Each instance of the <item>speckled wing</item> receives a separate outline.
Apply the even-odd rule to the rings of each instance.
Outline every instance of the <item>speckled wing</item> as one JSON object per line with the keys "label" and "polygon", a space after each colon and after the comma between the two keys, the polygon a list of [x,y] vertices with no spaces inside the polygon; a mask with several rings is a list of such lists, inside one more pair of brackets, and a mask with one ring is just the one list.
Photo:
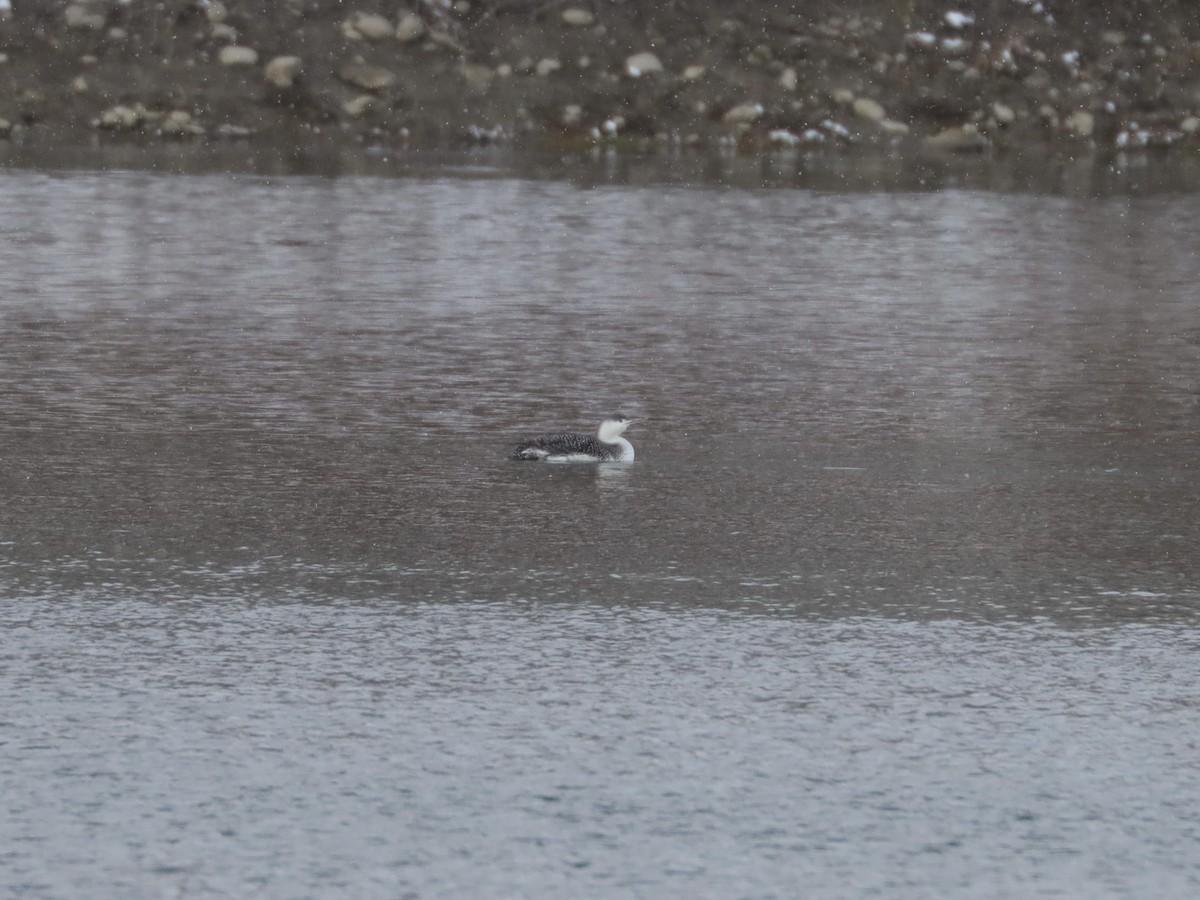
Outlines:
{"label": "speckled wing", "polygon": [[516,446],[511,458],[525,460],[540,460],[549,457],[562,457],[580,455],[590,456],[600,460],[608,457],[607,449],[594,436],[578,433],[552,433],[540,435]]}

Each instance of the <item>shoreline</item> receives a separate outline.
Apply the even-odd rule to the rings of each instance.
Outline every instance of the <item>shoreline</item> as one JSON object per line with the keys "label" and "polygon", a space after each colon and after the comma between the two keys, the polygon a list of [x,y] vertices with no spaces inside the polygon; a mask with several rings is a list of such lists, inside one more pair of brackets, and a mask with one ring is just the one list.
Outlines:
{"label": "shoreline", "polygon": [[636,3],[419,2],[397,7],[389,4],[279,3],[268,14],[237,0],[172,0],[158,4],[88,0],[66,4],[16,0],[0,21],[0,72],[11,86],[0,106],[0,141],[30,152],[47,148],[193,143],[296,146],[301,153],[364,155],[498,146],[519,152],[573,154],[612,149],[625,153],[684,155],[918,156],[927,155],[1040,158],[1200,157],[1200,25],[1184,4],[1138,1],[1116,12],[1085,0],[1062,9],[1038,0],[1012,0],[1008,4],[910,2],[898,10],[878,1],[794,3],[794,9],[756,0],[731,8],[698,0],[669,4]]}
{"label": "shoreline", "polygon": [[1042,155],[1017,153],[943,154],[916,147],[855,147],[836,153],[779,149],[754,153],[735,148],[622,150],[612,146],[557,152],[527,145],[444,148],[346,147],[337,143],[302,146],[273,139],[222,141],[204,139],[168,142],[145,138],[138,140],[43,143],[0,140],[0,171],[17,169],[47,172],[96,171],[182,175],[221,175],[272,178],[410,177],[503,178],[568,181],[583,188],[643,185],[753,189],[795,189],[830,192],[928,192],[952,189],[1000,193],[1026,193],[1077,197],[1154,196],[1200,193],[1200,154],[1154,151],[1119,154]]}

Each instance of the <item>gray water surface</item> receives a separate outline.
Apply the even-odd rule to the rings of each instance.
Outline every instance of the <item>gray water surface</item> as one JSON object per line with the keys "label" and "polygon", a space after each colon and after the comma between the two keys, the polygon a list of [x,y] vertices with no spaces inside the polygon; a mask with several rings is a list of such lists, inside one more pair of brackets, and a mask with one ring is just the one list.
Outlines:
{"label": "gray water surface", "polygon": [[[831,193],[671,186],[594,186],[471,175],[387,179],[3,172],[0,187],[0,889],[15,897],[1193,897],[1200,891],[1199,687],[1200,405],[1200,209],[1190,198]],[[632,466],[545,466],[507,461],[510,444],[537,430],[588,429],[615,410],[638,416]]]}

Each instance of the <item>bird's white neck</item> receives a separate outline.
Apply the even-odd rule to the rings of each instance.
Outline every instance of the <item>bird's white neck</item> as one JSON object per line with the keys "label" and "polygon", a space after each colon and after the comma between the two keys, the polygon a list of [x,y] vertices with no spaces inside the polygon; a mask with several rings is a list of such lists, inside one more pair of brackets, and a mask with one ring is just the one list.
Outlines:
{"label": "bird's white neck", "polygon": [[631,443],[625,438],[618,436],[613,441],[609,442],[618,448],[619,454],[619,460],[623,462],[630,462],[634,460],[635,452]]}

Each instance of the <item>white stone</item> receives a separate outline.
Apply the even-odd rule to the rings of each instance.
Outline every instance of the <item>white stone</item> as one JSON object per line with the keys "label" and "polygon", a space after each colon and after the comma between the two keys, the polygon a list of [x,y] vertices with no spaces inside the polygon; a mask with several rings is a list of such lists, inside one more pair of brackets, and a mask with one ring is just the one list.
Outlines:
{"label": "white stone", "polygon": [[1063,125],[1066,129],[1083,138],[1090,138],[1094,131],[1094,117],[1092,113],[1084,110],[1080,110],[1068,116]]}
{"label": "white stone", "polygon": [[970,25],[974,24],[975,20],[973,16],[954,10],[945,12],[943,19],[947,26],[956,30],[960,30]]}
{"label": "white stone", "polygon": [[840,105],[849,105],[853,103],[855,99],[855,93],[847,88],[837,88],[831,94],[831,99],[836,103]]}
{"label": "white stone", "polygon": [[1005,104],[997,102],[992,105],[992,114],[998,124],[1008,125],[1016,122],[1016,115],[1013,109]]}
{"label": "white stone", "polygon": [[373,41],[381,40],[393,37],[394,29],[390,21],[381,15],[361,12],[354,12],[342,23],[342,30],[344,35],[351,39],[362,38]]}
{"label": "white stone", "polygon": [[568,8],[562,12],[561,17],[562,22],[568,26],[581,27],[585,27],[594,23],[594,15],[586,9],[578,8]]}
{"label": "white stone", "polygon": [[141,124],[145,118],[144,111],[140,105],[133,107],[121,104],[110,108],[102,112],[99,118],[99,125],[104,128],[117,129],[129,129],[134,128]]}
{"label": "white stone", "polygon": [[779,83],[782,88],[788,91],[795,91],[798,86],[798,75],[794,68],[789,67],[784,69],[779,78]]}
{"label": "white stone", "polygon": [[478,64],[463,64],[460,71],[468,87],[477,92],[482,93],[488,90],[495,75],[494,71],[490,67]]}
{"label": "white stone", "polygon": [[87,6],[72,4],[65,9],[64,14],[66,25],[73,29],[98,31],[103,29],[106,24],[105,16],[92,11]]}
{"label": "white stone", "polygon": [[943,152],[969,152],[983,150],[987,145],[987,140],[972,123],[963,125],[949,127],[925,139],[925,145],[931,149]]}
{"label": "white stone", "polygon": [[265,80],[276,88],[283,89],[291,88],[294,84],[301,71],[302,65],[301,60],[298,56],[287,55],[276,57],[269,61],[264,69]]}
{"label": "white stone", "polygon": [[360,95],[342,104],[342,109],[345,114],[353,118],[358,118],[372,111],[377,100],[371,95]]}
{"label": "white stone", "polygon": [[725,112],[721,120],[726,124],[737,125],[747,125],[752,123],[760,117],[764,110],[761,104],[755,103],[744,103],[736,105]]}
{"label": "white stone", "polygon": [[1182,132],[1186,134],[1194,134],[1200,131],[1200,117],[1194,116],[1186,116],[1180,123],[1179,127]]}
{"label": "white stone", "polygon": [[431,44],[434,46],[462,54],[466,54],[466,49],[449,31],[435,30],[431,29],[428,33],[428,38]]}
{"label": "white stone", "polygon": [[252,48],[232,45],[221,48],[218,58],[220,63],[227,66],[239,66],[256,65],[258,61],[258,52]]}
{"label": "white stone", "polygon": [[535,67],[535,74],[541,77],[545,77],[559,70],[562,66],[560,60],[553,58],[544,58],[537,63]]}
{"label": "white stone", "polygon": [[399,20],[394,31],[396,39],[402,43],[409,43],[417,40],[425,34],[426,28],[422,19],[414,13],[405,13]]}
{"label": "white stone", "polygon": [[664,68],[661,62],[653,52],[641,52],[630,56],[625,60],[625,71],[631,77],[637,78],[644,75],[664,72]]}
{"label": "white stone", "polygon": [[962,38],[954,37],[946,38],[941,41],[941,50],[944,55],[948,57],[960,57],[966,55],[970,48],[970,42]]}
{"label": "white stone", "polygon": [[820,126],[824,131],[833,136],[842,140],[850,140],[851,136],[849,130],[838,122],[830,119],[821,120]]}
{"label": "white stone", "polygon": [[562,124],[566,127],[573,127],[579,125],[582,120],[583,108],[578,104],[570,104],[564,107],[561,118]]}
{"label": "white stone", "polygon": [[190,113],[180,110],[175,110],[165,116],[159,126],[159,133],[166,135],[196,135],[205,133],[203,127],[194,121]]}
{"label": "white stone", "polygon": [[681,78],[686,81],[698,81],[706,72],[705,66],[694,64],[686,67],[681,74]]}
{"label": "white stone", "polygon": [[854,100],[852,108],[858,117],[874,122],[879,122],[886,118],[886,113],[883,107],[877,102],[869,98],[864,97],[860,97]]}
{"label": "white stone", "polygon": [[348,63],[339,70],[339,75],[342,80],[356,87],[369,91],[379,91],[391,86],[395,80],[395,75],[386,69],[359,63]]}

